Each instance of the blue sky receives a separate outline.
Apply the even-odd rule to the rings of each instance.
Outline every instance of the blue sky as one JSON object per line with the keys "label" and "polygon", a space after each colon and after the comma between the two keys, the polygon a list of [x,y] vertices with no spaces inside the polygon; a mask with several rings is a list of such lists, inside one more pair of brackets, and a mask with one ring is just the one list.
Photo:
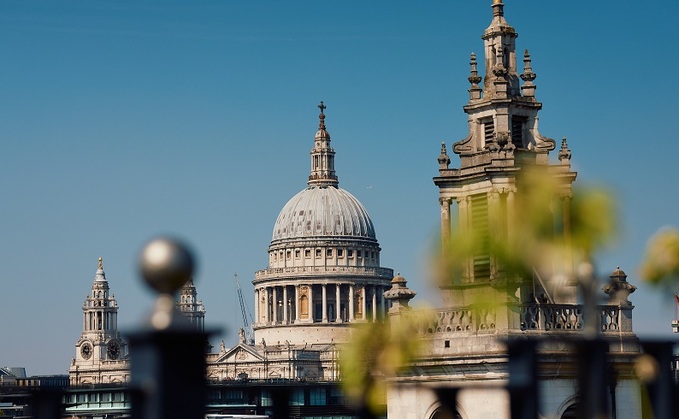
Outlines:
{"label": "blue sky", "polygon": [[[340,186],[354,194],[371,213],[382,249],[382,264],[402,273],[418,293],[417,301],[439,304],[428,280],[427,257],[436,243],[439,221],[438,194],[433,184],[441,140],[449,144],[465,137],[469,53],[483,54],[480,36],[491,20],[490,1],[238,1],[47,1],[3,0],[0,4],[0,313],[0,366],[27,366],[29,374],[65,373],[81,330],[81,304],[90,288],[100,255],[120,307],[119,322],[123,331],[135,327],[152,305],[152,296],[139,281],[135,265],[140,247],[156,234],[176,234],[192,244],[199,261],[195,284],[207,310],[207,325],[224,331],[214,339],[234,343],[241,320],[232,274],[238,272],[251,308],[253,272],[267,266],[267,250],[276,216],[288,199],[305,186],[320,99],[328,106],[326,123],[333,140]],[[643,285],[636,273],[647,237],[664,225],[677,224],[675,97],[678,92],[674,72],[679,62],[673,42],[679,3],[671,1],[621,2],[506,0],[506,19],[518,30],[517,50],[531,50],[539,100],[545,104],[540,114],[540,133],[558,140],[567,136],[579,185],[608,185],[618,198],[622,224],[615,246],[599,254],[598,269],[604,275],[620,265],[640,289],[633,295],[635,331],[643,337],[671,337],[672,294]]]}

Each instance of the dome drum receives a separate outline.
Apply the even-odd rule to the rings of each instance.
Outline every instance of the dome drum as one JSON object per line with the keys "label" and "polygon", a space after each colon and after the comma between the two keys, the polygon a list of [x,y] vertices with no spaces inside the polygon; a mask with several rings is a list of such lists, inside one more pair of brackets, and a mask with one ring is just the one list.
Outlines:
{"label": "dome drum", "polygon": [[378,281],[388,285],[393,277],[393,269],[380,267],[334,267],[301,267],[271,268],[260,270],[255,273],[255,279],[252,281],[255,285],[266,281],[287,282],[298,282],[301,280],[316,280],[316,282],[326,282],[330,276],[333,278],[341,278],[342,282],[360,283],[366,281]]}

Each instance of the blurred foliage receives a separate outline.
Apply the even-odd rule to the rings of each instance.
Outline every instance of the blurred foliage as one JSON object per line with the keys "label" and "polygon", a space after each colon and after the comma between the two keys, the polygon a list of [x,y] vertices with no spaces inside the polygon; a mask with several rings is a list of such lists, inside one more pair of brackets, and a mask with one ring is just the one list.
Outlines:
{"label": "blurred foliage", "polygon": [[[543,167],[525,166],[517,177],[516,190],[511,201],[508,195],[489,196],[487,221],[488,229],[480,232],[457,225],[451,229],[450,236],[433,262],[435,278],[439,286],[461,285],[467,272],[473,268],[470,260],[481,252],[489,255],[493,266],[497,267],[496,277],[503,277],[510,283],[533,277],[534,271],[557,287],[574,283],[574,266],[591,268],[591,258],[596,251],[612,242],[617,230],[617,217],[611,192],[602,189],[590,188],[571,191],[570,178],[560,178],[558,173]],[[398,316],[399,322],[390,326],[378,323],[369,323],[360,326],[340,356],[344,388],[348,395],[372,408],[385,403],[387,381],[410,363],[418,351],[417,323],[425,325],[428,321],[409,312],[407,316]],[[493,301],[479,294],[478,301],[468,301],[467,308],[479,315],[488,310],[496,310],[507,301]],[[579,268],[581,281],[592,281],[594,272]],[[679,250],[679,238],[676,243]]]}
{"label": "blurred foliage", "polygon": [[354,330],[351,341],[342,348],[340,355],[340,365],[342,373],[342,383],[345,393],[357,403],[364,405],[374,413],[379,412],[379,407],[386,405],[386,387],[388,379],[392,378],[415,357],[420,346],[421,340],[416,338],[418,325],[426,314],[418,311],[416,315],[410,310],[409,315],[399,316],[398,322],[389,323],[373,322],[358,325]]}
{"label": "blurred foliage", "polygon": [[[517,192],[514,199],[513,219],[506,214],[496,213],[489,207],[490,234],[479,234],[471,228],[465,229],[457,224],[452,230],[449,238],[435,261],[437,281],[438,285],[449,284],[459,284],[471,258],[482,249],[486,249],[502,272],[507,278],[528,278],[535,271],[548,280],[557,276],[573,277],[572,266],[590,261],[595,252],[613,241],[617,228],[617,216],[612,195],[609,191],[599,188],[581,188],[571,193],[567,184],[560,183],[543,168],[525,169],[517,181]],[[570,200],[570,206],[564,204],[564,200]],[[564,211],[570,212],[570,218]]]}
{"label": "blurred foliage", "polygon": [[646,249],[642,264],[640,268],[640,274],[643,279],[654,285],[665,286],[676,286],[679,282],[679,230],[673,227],[665,227],[659,231],[649,239]]}

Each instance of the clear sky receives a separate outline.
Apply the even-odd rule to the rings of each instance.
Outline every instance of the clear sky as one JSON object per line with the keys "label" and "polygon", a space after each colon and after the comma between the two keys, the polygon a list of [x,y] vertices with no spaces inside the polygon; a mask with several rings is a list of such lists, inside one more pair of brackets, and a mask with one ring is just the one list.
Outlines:
{"label": "clear sky", "polygon": [[[491,0],[403,1],[287,1],[1,0],[0,15],[0,366],[26,366],[29,374],[66,373],[81,331],[83,300],[90,289],[100,256],[118,304],[121,330],[131,330],[150,309],[153,297],[139,281],[135,262],[141,246],[158,233],[181,236],[193,246],[199,261],[195,284],[207,310],[207,325],[224,331],[213,340],[234,344],[241,318],[232,275],[239,273],[251,311],[253,272],[267,267],[267,248],[277,214],[290,197],[305,187],[320,101],[324,101],[341,186],[361,200],[371,214],[382,249],[382,264],[404,274],[421,303],[439,304],[428,280],[426,260],[437,240],[439,221],[438,193],[431,179],[437,175],[440,143],[458,141],[467,135],[466,116],[461,109],[468,99],[469,53],[483,54],[480,36],[491,20]],[[671,337],[670,326],[674,313],[671,293],[643,285],[636,273],[647,237],[664,225],[677,224],[676,103],[679,60],[675,41],[679,2],[505,0],[505,18],[518,30],[517,50],[531,50],[538,99],[545,104],[540,114],[540,133],[558,140],[567,136],[579,185],[607,184],[617,195],[623,225],[615,246],[599,255],[598,270],[604,277],[619,264],[639,290],[633,295],[635,331],[643,337]]]}

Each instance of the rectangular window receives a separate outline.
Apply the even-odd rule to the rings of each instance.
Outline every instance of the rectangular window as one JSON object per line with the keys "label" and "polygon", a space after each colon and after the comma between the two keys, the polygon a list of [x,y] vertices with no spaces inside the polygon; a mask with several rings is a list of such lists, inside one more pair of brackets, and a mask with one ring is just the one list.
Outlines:
{"label": "rectangular window", "polygon": [[295,258],[299,259],[301,254],[300,250],[295,250]]}
{"label": "rectangular window", "polygon": [[316,258],[320,258],[321,256],[321,249],[316,249],[315,254]]}
{"label": "rectangular window", "polygon": [[311,253],[310,249],[305,249],[305,258],[310,258],[311,254]]}
{"label": "rectangular window", "polygon": [[326,252],[326,256],[328,257],[332,257],[333,253],[332,249],[327,249]]}
{"label": "rectangular window", "polygon": [[347,254],[349,258],[353,258],[353,250],[349,250],[348,249]]}
{"label": "rectangular window", "polygon": [[292,406],[304,406],[304,389],[302,388],[294,388],[290,394],[290,398],[289,403]]}
{"label": "rectangular window", "polygon": [[326,392],[325,388],[311,388],[309,392],[309,404],[312,406],[324,406],[327,404],[326,397]]}
{"label": "rectangular window", "polygon": [[519,116],[512,116],[511,123],[511,132],[512,142],[515,147],[520,148],[525,148],[523,140],[523,132],[524,128],[527,118]]}
{"label": "rectangular window", "polygon": [[345,403],[344,395],[339,387],[332,387],[330,390],[330,397],[329,404],[332,405],[344,405]]}
{"label": "rectangular window", "polygon": [[362,253],[361,250],[357,250],[357,257],[360,258],[362,257]]}
{"label": "rectangular window", "polygon": [[484,138],[485,142],[484,146],[494,141],[495,135],[494,136],[495,133],[494,124],[492,119],[488,119],[483,121],[482,122],[484,130]]}
{"label": "rectangular window", "polygon": [[291,257],[291,252],[289,249],[286,253],[287,260],[288,259],[292,258]]}
{"label": "rectangular window", "polygon": [[273,403],[271,393],[267,390],[262,390],[261,393],[261,406],[267,407],[269,406],[273,406]]}
{"label": "rectangular window", "polygon": [[337,249],[337,257],[339,258],[343,257],[343,250],[341,249]]}

